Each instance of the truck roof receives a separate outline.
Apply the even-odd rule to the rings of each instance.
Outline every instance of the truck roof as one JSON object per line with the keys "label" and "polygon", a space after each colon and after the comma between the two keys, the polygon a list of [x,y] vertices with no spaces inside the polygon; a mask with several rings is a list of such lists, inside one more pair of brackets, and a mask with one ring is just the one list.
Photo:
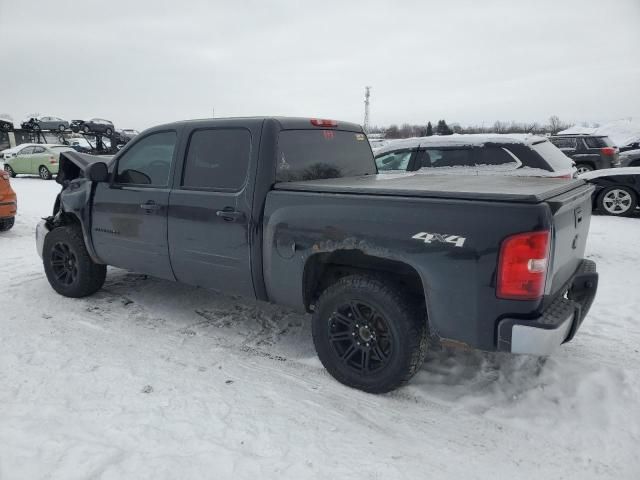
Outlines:
{"label": "truck roof", "polygon": [[158,129],[183,125],[192,125],[213,126],[217,124],[233,122],[240,125],[244,122],[251,121],[265,121],[270,120],[278,123],[281,129],[285,130],[296,129],[305,129],[328,128],[358,132],[363,132],[362,126],[358,124],[339,120],[334,120],[338,123],[336,127],[318,126],[312,125],[311,120],[317,117],[297,117],[263,116],[255,116],[253,117],[221,117],[186,120],[178,121],[157,126],[152,128]]}
{"label": "truck roof", "polygon": [[521,203],[539,203],[574,189],[585,181],[579,180],[564,180],[536,177],[480,176],[435,176],[415,174],[383,174],[377,175],[279,183],[273,187],[277,190],[286,190],[312,192],[360,194],[417,197],[423,197],[514,202]]}

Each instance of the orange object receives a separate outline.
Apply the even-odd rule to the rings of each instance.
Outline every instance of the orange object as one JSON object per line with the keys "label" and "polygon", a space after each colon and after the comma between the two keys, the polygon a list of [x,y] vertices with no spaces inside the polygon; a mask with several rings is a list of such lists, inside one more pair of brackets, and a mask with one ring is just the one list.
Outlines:
{"label": "orange object", "polygon": [[7,230],[13,226],[15,216],[17,212],[17,200],[16,195],[11,186],[10,181],[10,177],[8,173],[4,171],[0,171],[0,231]]}

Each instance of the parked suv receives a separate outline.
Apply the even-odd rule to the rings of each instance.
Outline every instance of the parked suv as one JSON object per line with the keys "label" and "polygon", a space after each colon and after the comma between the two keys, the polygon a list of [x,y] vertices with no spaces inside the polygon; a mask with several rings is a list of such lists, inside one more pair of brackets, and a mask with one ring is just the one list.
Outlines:
{"label": "parked suv", "polygon": [[550,141],[566,154],[574,160],[579,174],[595,170],[618,167],[620,167],[619,150],[611,140],[607,136],[599,135],[593,135],[577,134],[575,135],[559,135],[549,137]]}
{"label": "parked suv", "polygon": [[395,141],[375,151],[375,158],[379,173],[392,173],[400,171],[412,171],[428,174],[482,175],[531,176],[540,177],[571,178],[576,173],[572,160],[564,154],[544,137],[529,135],[472,134],[468,135],[433,136]]}

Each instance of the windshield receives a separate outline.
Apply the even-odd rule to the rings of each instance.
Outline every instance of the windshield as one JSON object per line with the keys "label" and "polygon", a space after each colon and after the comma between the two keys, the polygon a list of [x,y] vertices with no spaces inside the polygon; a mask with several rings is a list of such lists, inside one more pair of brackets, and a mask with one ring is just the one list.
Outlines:
{"label": "windshield", "polygon": [[573,164],[571,159],[567,156],[557,147],[549,141],[544,141],[539,143],[532,145],[532,149],[540,155],[549,165],[554,171],[559,171],[571,169]]}
{"label": "windshield", "polygon": [[317,130],[285,130],[280,133],[278,143],[278,153],[276,169],[276,181],[281,182],[357,176],[377,173],[370,146],[364,134],[355,132],[319,129]]}

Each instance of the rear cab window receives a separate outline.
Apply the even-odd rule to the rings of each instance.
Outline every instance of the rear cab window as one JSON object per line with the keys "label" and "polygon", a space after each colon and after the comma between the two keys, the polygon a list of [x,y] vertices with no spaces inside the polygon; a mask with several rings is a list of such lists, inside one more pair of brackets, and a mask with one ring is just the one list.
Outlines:
{"label": "rear cab window", "polygon": [[283,182],[322,179],[368,175],[375,175],[377,172],[370,145],[365,135],[357,132],[327,129],[283,130],[279,134],[276,167],[276,182]]}

